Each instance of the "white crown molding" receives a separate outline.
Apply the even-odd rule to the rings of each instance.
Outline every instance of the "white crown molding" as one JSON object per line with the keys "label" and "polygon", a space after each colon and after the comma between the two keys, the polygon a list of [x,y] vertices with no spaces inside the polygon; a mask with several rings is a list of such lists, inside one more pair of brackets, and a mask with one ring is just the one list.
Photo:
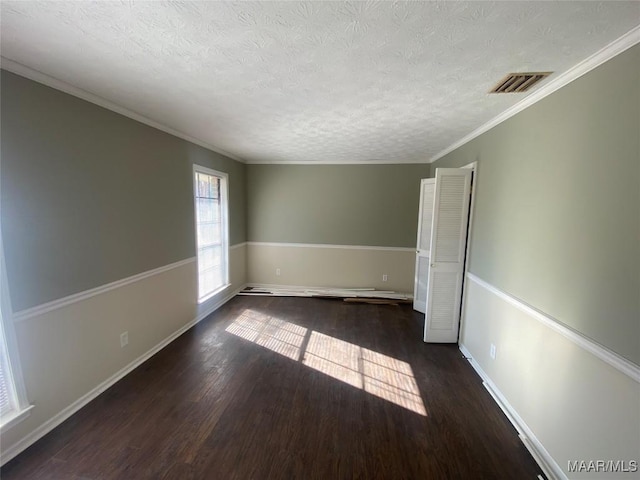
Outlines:
{"label": "white crown molding", "polygon": [[109,110],[144,124],[207,149],[239,162],[246,163],[246,161],[230,153],[216,147],[210,144],[169,127],[140,114],[116,104],[99,96],[21,64],[5,57],[0,57],[0,68],[61,91]]}
{"label": "white crown molding", "polygon": [[563,73],[549,81],[517,103],[461,139],[454,143],[431,158],[427,163],[432,163],[436,161],[513,116],[529,107],[609,60],[640,42],[640,24],[610,44]]}
{"label": "white crown molding", "polygon": [[533,432],[507,400],[506,398],[474,358],[468,349],[463,344],[459,344],[459,348],[463,355],[482,379],[485,387],[496,403],[518,432],[519,437],[525,446],[529,451],[545,474],[551,480],[567,480],[567,477],[559,466],[537,438]]}
{"label": "white crown molding", "polygon": [[0,464],[2,466],[59,425],[129,373],[157,353],[184,333],[234,297],[248,285],[244,284],[239,288],[213,303],[204,311],[200,313],[193,319],[146,352],[65,408],[53,417],[47,420],[26,436],[7,448],[3,448]]}
{"label": "white crown molding", "polygon": [[334,161],[330,160],[312,161],[274,161],[252,160],[247,160],[245,163],[252,165],[391,165],[424,164],[428,163],[425,159],[405,160],[396,162],[388,159],[386,160],[349,161]]}
{"label": "white crown molding", "polygon": [[63,307],[92,297],[109,291],[176,268],[195,262],[196,257],[186,259],[144,272],[119,280],[88,290],[77,293],[33,307],[13,313],[12,318],[13,322],[19,322]]}
{"label": "white crown molding", "polygon": [[397,162],[388,159],[361,161],[307,161],[295,162],[280,161],[246,160],[220,149],[215,146],[174,129],[77,87],[4,57],[0,57],[0,66],[4,69],[90,102],[152,127],[210,150],[242,163],[254,164],[309,165],[322,165],[326,164],[341,165],[364,164],[368,165],[383,164],[411,164],[432,163],[484,133],[597,67],[612,58],[640,42],[640,25],[633,29],[610,44],[568,70],[554,78],[527,96],[522,100],[429,159],[404,160]]}
{"label": "white crown molding", "polygon": [[511,305],[517,308],[546,326],[563,336],[609,365],[628,376],[640,384],[640,366],[621,356],[576,330],[564,324],[558,320],[542,312],[511,295],[486,282],[470,273],[466,273],[466,278],[489,291]]}
{"label": "white crown molding", "polygon": [[352,161],[333,161],[329,160],[315,161],[278,161],[256,160],[246,160],[203,141],[176,130],[116,104],[96,95],[14,61],[5,57],[0,57],[0,67],[8,71],[84,100],[172,135],[242,163],[260,165],[373,165],[425,164],[427,159],[404,160],[397,162],[389,160]]}
{"label": "white crown molding", "polygon": [[397,247],[372,246],[354,245],[321,244],[297,243],[260,242],[249,241],[246,245],[253,246],[280,247],[285,248],[312,248],[335,249],[364,250],[388,251],[405,252],[415,252],[415,248]]}

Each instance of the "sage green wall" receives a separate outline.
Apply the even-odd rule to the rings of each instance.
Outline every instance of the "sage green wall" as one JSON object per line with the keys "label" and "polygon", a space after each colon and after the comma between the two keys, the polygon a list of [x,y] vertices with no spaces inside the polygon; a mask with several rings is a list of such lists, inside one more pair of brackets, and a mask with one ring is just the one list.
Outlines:
{"label": "sage green wall", "polygon": [[1,79],[1,176],[2,228],[8,277],[13,309],[18,311],[184,259],[195,255],[192,168],[194,163],[229,173],[230,200],[230,243],[235,244],[246,240],[245,165],[85,101],[2,70]]}
{"label": "sage green wall", "polygon": [[471,237],[470,272],[575,329],[634,362],[640,363],[640,46],[635,46],[436,162],[433,168],[461,166],[477,160],[479,164],[474,222]]}
{"label": "sage green wall", "polygon": [[402,164],[398,165],[248,165],[247,170],[248,237],[250,241],[269,242],[380,246],[395,247],[415,247],[418,211],[420,179],[430,177],[430,166],[426,164]]}

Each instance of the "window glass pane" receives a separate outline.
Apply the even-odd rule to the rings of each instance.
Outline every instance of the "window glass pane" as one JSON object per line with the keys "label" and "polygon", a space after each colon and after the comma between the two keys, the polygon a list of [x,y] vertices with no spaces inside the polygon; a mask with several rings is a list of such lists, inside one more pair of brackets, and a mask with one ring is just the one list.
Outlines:
{"label": "window glass pane", "polygon": [[219,200],[220,198],[220,179],[213,177],[212,176],[213,180],[211,182],[210,198],[215,198],[213,199]]}
{"label": "window glass pane", "polygon": [[198,222],[215,222],[219,221],[220,217],[220,206],[218,201],[204,198],[198,198],[196,201],[198,212]]}
{"label": "window glass pane", "polygon": [[198,197],[202,197],[204,196],[205,188],[204,184],[206,180],[200,173],[196,173],[196,196]]}
{"label": "window glass pane", "polygon": [[200,298],[204,297],[218,288],[223,284],[222,277],[222,271],[221,266],[218,266],[199,273],[199,296]]}
{"label": "window glass pane", "polygon": [[2,329],[0,325],[0,417],[1,417],[14,410],[9,382],[11,381],[8,368],[7,367],[6,345],[4,339]]}
{"label": "window glass pane", "polygon": [[0,417],[4,416],[7,413],[11,412],[12,410],[9,393],[8,391],[7,380],[5,377],[5,370],[4,365],[1,364],[5,362],[0,362]]}
{"label": "window glass pane", "polygon": [[220,179],[213,176],[200,173],[196,173],[197,193],[197,197],[202,198],[207,198],[219,200],[220,196]]}
{"label": "window glass pane", "polygon": [[199,248],[207,246],[218,245],[221,243],[220,223],[203,223],[198,226],[198,244]]}
{"label": "window glass pane", "polygon": [[226,227],[223,223],[223,201],[221,193],[223,179],[213,175],[206,174],[202,172],[195,172],[195,179],[196,184],[195,193],[197,249],[198,262],[199,298],[203,298],[226,283],[226,254],[223,250],[223,241]]}
{"label": "window glass pane", "polygon": [[214,246],[210,247],[199,248],[198,253],[198,261],[199,271],[203,272],[210,269],[215,266],[221,267],[222,261],[222,255],[221,257],[222,250],[221,246]]}

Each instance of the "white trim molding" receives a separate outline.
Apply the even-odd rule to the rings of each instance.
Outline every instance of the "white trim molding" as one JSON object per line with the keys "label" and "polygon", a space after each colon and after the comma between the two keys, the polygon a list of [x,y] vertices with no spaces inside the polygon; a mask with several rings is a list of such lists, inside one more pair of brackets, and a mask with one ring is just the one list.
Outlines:
{"label": "white trim molding", "polygon": [[343,164],[409,164],[432,163],[518,113],[592,70],[608,60],[640,42],[640,26],[633,29],[610,44],[534,91],[522,100],[429,159],[419,159],[397,162],[387,159],[377,159],[355,162],[321,161],[288,161],[246,160],[208,143],[188,135],[94,94],[12,60],[4,57],[0,57],[0,66],[6,70],[64,92],[132,119],[242,163],[255,164],[294,164],[298,165]]}
{"label": "white trim molding", "polygon": [[1,465],[5,464],[70,417],[117,382],[194,326],[230,300],[246,287],[245,284],[209,306],[205,311],[201,312],[193,319],[146,352],[81,397],[19,441],[2,451]]}
{"label": "white trim molding", "polygon": [[408,160],[404,158],[397,162],[389,159],[357,160],[350,160],[346,161],[332,160],[304,161],[299,161],[293,160],[291,161],[275,160],[276,161],[255,159],[246,161],[247,164],[256,165],[337,165],[394,165],[392,166],[404,165],[423,164],[428,163],[426,158],[417,158]]}
{"label": "white trim molding", "polygon": [[566,475],[537,438],[533,432],[510,404],[505,397],[473,357],[467,348],[463,344],[459,344],[459,348],[463,355],[482,379],[484,386],[508,419],[513,425],[517,431],[520,439],[536,461],[547,477],[551,480],[567,480]]}
{"label": "white trim molding", "polygon": [[12,318],[14,322],[22,321],[63,307],[121,287],[170,270],[195,262],[196,258],[192,257],[122,279],[88,290],[74,294],[30,308],[13,313]]}
{"label": "white trim molding", "polygon": [[9,430],[12,427],[18,424],[30,416],[31,411],[34,407],[34,405],[30,405],[16,412],[7,419],[3,419],[3,423],[0,426],[0,434],[2,434]]}
{"label": "white trim molding", "polygon": [[320,286],[290,285],[268,283],[250,282],[245,285],[246,288],[252,288],[268,290],[273,289],[281,291],[291,291],[298,292],[313,291],[315,292],[320,290],[325,291],[330,290],[342,292],[352,291],[356,297],[358,293],[364,294],[370,292],[373,294],[393,294],[404,297],[407,296],[411,297],[411,294],[404,294],[399,292],[378,290],[374,288],[367,287],[357,288],[345,288]]}
{"label": "white trim molding", "polygon": [[525,303],[521,300],[503,291],[470,273],[466,274],[467,279],[486,289],[506,302],[522,311],[528,315],[576,344],[619,371],[630,377],[636,382],[640,383],[640,366],[639,366],[614,352],[578,331],[564,324],[558,320]]}
{"label": "white trim molding", "polygon": [[436,161],[496,126],[529,107],[609,60],[640,42],[640,26],[637,26],[610,44],[584,60],[565,72],[554,78],[527,96],[522,100],[440,152],[431,158],[427,163],[432,163]]}
{"label": "white trim molding", "polygon": [[295,248],[314,248],[337,249],[371,250],[384,251],[415,252],[416,248],[398,247],[372,246],[358,245],[319,244],[303,243],[289,243],[267,242],[262,242],[248,241],[246,245],[253,246],[265,246],[272,247]]}
{"label": "white trim molding", "polygon": [[188,135],[131,110],[120,106],[106,99],[51,76],[31,68],[5,57],[0,57],[0,67],[10,72],[24,77],[89,102],[134,120],[151,127],[205,148],[228,158],[246,164],[245,160],[210,144]]}
{"label": "white trim molding", "polygon": [[230,250],[234,250],[242,247],[246,247],[247,246],[247,242],[242,242],[230,246],[229,249]]}

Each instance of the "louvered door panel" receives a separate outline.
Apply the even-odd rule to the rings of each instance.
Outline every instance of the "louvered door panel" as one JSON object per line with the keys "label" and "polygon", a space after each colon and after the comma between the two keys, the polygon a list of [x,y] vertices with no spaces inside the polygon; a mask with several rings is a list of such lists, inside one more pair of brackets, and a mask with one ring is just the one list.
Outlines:
{"label": "louvered door panel", "polygon": [[420,226],[420,233],[418,247],[419,250],[424,250],[428,252],[430,250],[432,221],[433,216],[435,182],[424,182],[422,188],[423,201],[422,206]]}
{"label": "louvered door panel", "polygon": [[468,214],[468,198],[464,196],[466,177],[454,176],[447,176],[442,179],[438,193],[438,227],[435,235],[432,256],[432,262],[461,262],[465,251],[459,247],[465,239],[466,227],[467,223],[462,217]]}
{"label": "louvered door panel", "polygon": [[431,313],[430,324],[430,328],[434,330],[444,330],[451,331],[453,327],[452,325],[451,318],[459,304],[450,292],[455,291],[459,275],[455,272],[434,272],[433,279],[434,284],[430,307]]}
{"label": "louvered door panel", "polygon": [[457,339],[462,288],[470,198],[471,170],[463,169],[436,169],[436,174],[429,272],[427,286],[427,303],[426,307],[424,340],[428,342],[445,343],[455,343]]}

